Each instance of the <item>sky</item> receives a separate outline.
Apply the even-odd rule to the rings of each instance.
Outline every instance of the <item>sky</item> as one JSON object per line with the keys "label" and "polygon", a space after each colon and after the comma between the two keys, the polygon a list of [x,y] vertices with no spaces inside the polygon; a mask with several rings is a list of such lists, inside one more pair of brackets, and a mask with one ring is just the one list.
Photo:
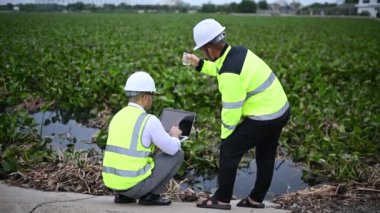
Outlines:
{"label": "sky", "polygon": [[[74,3],[78,1],[80,1],[86,3],[93,3],[99,5],[103,5],[101,4],[108,3],[119,4],[123,2],[129,4],[159,4],[165,2],[170,2],[170,0],[0,0],[0,4],[13,3],[11,4],[28,3],[45,3],[49,2],[60,3]],[[219,4],[223,4],[235,2],[238,3],[242,1],[240,0],[183,0],[183,1],[192,5],[201,5],[207,3]],[[324,3],[326,2],[331,3],[335,3],[340,0],[267,0],[268,3],[272,3],[276,2],[283,1],[290,3],[293,1],[299,1],[303,6],[315,3]],[[254,0],[257,2],[260,0]]]}

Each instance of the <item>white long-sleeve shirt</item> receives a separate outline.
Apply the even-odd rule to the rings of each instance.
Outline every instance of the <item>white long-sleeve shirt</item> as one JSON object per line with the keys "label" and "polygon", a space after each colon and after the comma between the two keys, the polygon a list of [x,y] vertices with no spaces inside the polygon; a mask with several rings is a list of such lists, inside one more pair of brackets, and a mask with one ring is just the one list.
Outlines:
{"label": "white long-sleeve shirt", "polygon": [[[181,144],[179,139],[175,137],[172,137],[167,133],[159,119],[154,115],[153,115],[148,118],[148,119],[143,130],[142,137],[142,143],[145,147],[149,147],[150,146],[152,142],[162,151],[166,153],[166,154],[173,155],[177,153],[177,151],[181,149]],[[132,106],[137,107],[145,111],[143,107],[135,103],[131,102],[129,102],[128,106]]]}

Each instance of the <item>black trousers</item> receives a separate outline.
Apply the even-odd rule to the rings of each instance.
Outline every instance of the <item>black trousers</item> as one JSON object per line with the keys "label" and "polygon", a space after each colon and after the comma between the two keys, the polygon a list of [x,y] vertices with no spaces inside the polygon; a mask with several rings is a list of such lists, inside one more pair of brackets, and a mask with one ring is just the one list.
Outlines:
{"label": "black trousers", "polygon": [[289,120],[290,114],[290,107],[282,116],[276,119],[267,121],[257,121],[246,118],[242,123],[238,125],[234,132],[226,139],[222,140],[220,148],[220,153],[218,179],[219,186],[214,196],[218,201],[229,203],[232,196],[238,165],[245,153],[255,147],[257,170],[257,175],[255,184],[249,196],[254,200],[258,202],[262,202],[271,184],[275,163],[275,159],[279,138],[283,128]]}

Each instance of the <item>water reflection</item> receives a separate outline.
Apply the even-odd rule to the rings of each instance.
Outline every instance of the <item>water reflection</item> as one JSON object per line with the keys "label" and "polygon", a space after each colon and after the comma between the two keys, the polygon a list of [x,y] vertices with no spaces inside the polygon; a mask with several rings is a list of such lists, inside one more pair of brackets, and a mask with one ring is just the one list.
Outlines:
{"label": "water reflection", "polygon": [[[271,186],[265,198],[266,199],[272,199],[274,196],[284,194],[289,192],[293,192],[307,188],[309,184],[302,182],[302,166],[297,165],[290,160],[277,159],[275,165],[275,169],[273,178]],[[256,178],[256,164],[255,160],[251,160],[248,167],[244,168],[238,169],[234,189],[234,196],[239,199],[246,197],[250,192],[254,185]],[[216,189],[217,185],[217,177],[207,178],[200,176],[194,178],[194,182],[190,183],[192,184],[196,191],[202,191],[214,193]],[[182,187],[186,187],[186,185]]]}
{"label": "water reflection", "polygon": [[48,137],[52,139],[53,148],[58,148],[61,150],[65,150],[69,146],[74,146],[74,150],[81,150],[94,149],[99,152],[101,151],[96,144],[91,143],[92,136],[96,134],[99,129],[93,128],[89,128],[84,126],[72,119],[64,119],[62,115],[58,112],[48,111],[46,112],[39,112],[32,115],[38,125],[37,127],[42,137]]}

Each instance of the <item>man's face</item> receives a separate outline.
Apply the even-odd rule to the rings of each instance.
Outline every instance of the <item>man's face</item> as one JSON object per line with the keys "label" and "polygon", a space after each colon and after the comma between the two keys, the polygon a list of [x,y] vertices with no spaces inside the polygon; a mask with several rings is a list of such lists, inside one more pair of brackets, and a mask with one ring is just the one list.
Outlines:
{"label": "man's face", "polygon": [[213,61],[212,54],[212,49],[205,46],[204,46],[200,48],[203,54],[207,60],[209,60]]}

